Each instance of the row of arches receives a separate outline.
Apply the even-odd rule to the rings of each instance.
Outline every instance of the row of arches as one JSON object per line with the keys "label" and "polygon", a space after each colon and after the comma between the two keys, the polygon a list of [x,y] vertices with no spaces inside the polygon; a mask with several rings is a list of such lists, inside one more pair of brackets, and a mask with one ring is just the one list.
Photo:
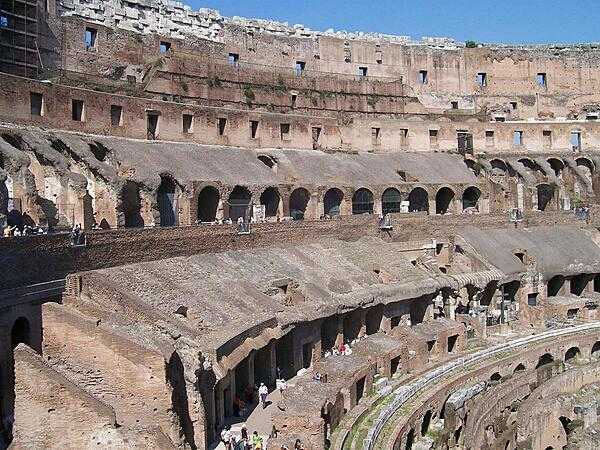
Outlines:
{"label": "row of arches", "polygon": [[[210,185],[201,190],[198,197],[198,214],[197,218],[199,222],[211,222],[215,220],[221,199],[218,190]],[[236,221],[251,206],[252,196],[247,188],[240,186],[236,186],[229,196],[227,202],[229,209],[229,218]],[[301,220],[305,218],[311,197],[310,193],[304,188],[297,188],[291,194],[289,200],[289,215],[295,220]],[[375,196],[369,189],[361,188],[354,192],[352,199],[352,214],[373,214],[375,207]],[[261,205],[265,206],[265,217],[274,217],[278,215],[283,215],[282,199],[277,188],[269,187],[261,195],[259,199]],[[323,213],[328,216],[336,216],[341,214],[345,194],[339,188],[332,188],[327,190],[323,198]],[[400,213],[402,209],[403,196],[397,188],[388,188],[383,193],[381,199],[381,209],[383,214],[394,213]],[[407,197],[409,212],[428,212],[430,208],[428,191],[420,187],[415,187]],[[436,214],[443,214],[451,212],[456,193],[449,187],[443,187],[436,193]],[[462,199],[462,209],[478,208],[481,192],[477,187],[471,186],[464,191]]]}
{"label": "row of arches", "polygon": [[[236,221],[241,217],[249,219],[252,214],[253,196],[248,187],[236,185],[226,200],[221,198],[221,193],[215,186],[204,186],[198,194],[196,221],[201,224],[227,218]],[[261,193],[258,204],[264,205],[265,218],[289,216],[296,220],[302,220],[310,216],[309,207],[311,200],[311,193],[306,189],[301,187],[291,191],[286,209],[278,187],[270,186]],[[428,191],[422,187],[415,187],[407,195],[403,195],[398,189],[390,187],[383,192],[381,198],[381,214],[407,212],[430,212],[430,201]],[[179,213],[178,198],[182,190],[175,180],[168,176],[163,176],[156,195],[156,202],[159,215],[159,223],[161,227],[177,226]],[[145,226],[141,212],[142,206],[139,187],[135,182],[127,181],[121,190],[119,211],[123,214],[123,225],[128,228]],[[352,195],[350,207],[351,214],[373,214],[375,210],[375,197],[372,191],[364,187],[356,190]],[[327,190],[323,197],[323,214],[330,217],[341,215],[347,197],[341,189],[333,187]],[[444,185],[435,194],[435,214],[445,214],[457,211],[456,199],[457,195],[453,189]],[[479,204],[482,194],[479,188],[470,185],[462,194],[462,210],[473,209],[479,210]]]}

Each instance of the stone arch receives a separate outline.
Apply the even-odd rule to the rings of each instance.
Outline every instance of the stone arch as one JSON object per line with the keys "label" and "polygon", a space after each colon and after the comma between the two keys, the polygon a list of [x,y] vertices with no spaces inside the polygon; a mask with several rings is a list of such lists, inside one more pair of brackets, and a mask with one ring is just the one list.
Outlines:
{"label": "stone arch", "polygon": [[551,203],[554,197],[555,191],[555,187],[545,183],[543,183],[537,186],[537,209],[540,211],[545,211],[546,209]]}
{"label": "stone arch", "polygon": [[479,202],[481,195],[480,189],[474,186],[470,186],[463,192],[462,201],[462,206],[463,210],[470,208],[476,208],[479,212]]}
{"label": "stone arch", "polygon": [[517,161],[520,163],[524,166],[529,170],[533,172],[539,171],[545,174],[544,170],[540,167],[538,163],[529,158],[522,158]]}
{"label": "stone arch", "polygon": [[162,175],[160,185],[157,191],[157,201],[160,218],[160,226],[167,227],[176,226],[178,221],[177,206],[177,186],[174,180],[169,176]]}
{"label": "stone arch", "polygon": [[495,159],[490,160],[490,164],[493,170],[495,169],[500,170],[505,174],[508,172],[508,167],[506,163],[502,160],[497,158],[493,158]]}
{"label": "stone arch", "polygon": [[423,418],[421,425],[421,436],[426,436],[424,435],[428,432],[432,417],[433,414],[431,410],[427,410]]}
{"label": "stone arch", "polygon": [[593,344],[593,345],[590,352],[590,356],[591,356],[595,358],[600,358],[600,341],[598,341]]}
{"label": "stone arch", "polygon": [[18,344],[22,343],[27,345],[31,345],[31,327],[28,319],[22,316],[17,318],[13,324],[11,331],[11,341],[13,350]]}
{"label": "stone arch", "polygon": [[575,346],[570,348],[565,352],[564,361],[566,362],[571,360],[576,359],[581,356],[581,352],[579,348]]}
{"label": "stone arch", "polygon": [[520,363],[514,368],[513,373],[517,373],[525,371],[526,369],[525,365],[522,363]]}
{"label": "stone arch", "polygon": [[535,368],[537,369],[552,363],[553,361],[554,363],[554,358],[550,353],[546,353],[539,357],[538,362]]}
{"label": "stone arch", "polygon": [[413,428],[411,428],[408,433],[406,439],[405,446],[405,450],[411,450],[413,446],[414,440],[414,436],[415,432]]}
{"label": "stone arch", "polygon": [[269,187],[264,190],[260,197],[260,204],[265,206],[265,217],[274,217],[279,215],[281,207],[281,197],[277,188],[275,187]]}
{"label": "stone arch", "polygon": [[436,214],[445,214],[452,210],[452,206],[454,201],[455,196],[455,192],[450,188],[445,186],[440,188],[436,194]]}
{"label": "stone arch", "polygon": [[198,195],[197,218],[197,222],[214,222],[217,217],[217,212],[219,208],[220,194],[216,188],[212,186],[205,186]]}
{"label": "stone arch", "polygon": [[374,202],[373,193],[369,190],[365,188],[361,188],[356,190],[353,196],[352,203],[352,214],[361,214],[365,213],[372,214],[373,212]]}
{"label": "stone arch", "polygon": [[590,174],[591,176],[595,171],[595,167],[593,163],[589,158],[585,157],[577,157],[575,161],[578,167],[586,167]]}
{"label": "stone arch", "polygon": [[560,178],[562,177],[562,173],[565,167],[564,163],[561,159],[552,157],[547,159],[548,164],[550,165],[554,172],[556,176]]}
{"label": "stone arch", "polygon": [[553,297],[558,295],[562,289],[564,285],[565,279],[563,275],[557,275],[550,279],[547,284],[547,297]]}
{"label": "stone arch", "polygon": [[252,195],[249,189],[244,186],[236,185],[228,197],[228,203],[229,211],[228,215],[231,220],[235,222],[242,217],[245,221],[249,220],[251,213],[250,208],[252,200]]}
{"label": "stone arch", "polygon": [[498,382],[502,380],[502,377],[500,373],[498,372],[494,372],[490,377],[490,381]]}
{"label": "stone arch", "polygon": [[344,198],[344,193],[340,189],[336,188],[331,188],[326,191],[323,199],[324,207],[324,214],[331,217],[341,215],[342,202]]}
{"label": "stone arch", "polygon": [[131,180],[126,181],[121,190],[120,195],[121,211],[123,215],[124,224],[125,228],[144,227],[144,221],[141,215],[141,199],[139,185]]}
{"label": "stone arch", "polygon": [[303,220],[305,217],[309,202],[311,196],[308,190],[304,188],[297,188],[291,193],[289,203],[290,216],[295,220]]}
{"label": "stone arch", "polygon": [[465,159],[464,161],[467,167],[472,171],[475,176],[479,176],[481,172],[481,166],[477,161],[470,159]]}
{"label": "stone arch", "polygon": [[401,201],[402,201],[400,192],[395,188],[387,188],[382,195],[382,212],[384,215],[390,213],[401,213]]}
{"label": "stone arch", "polygon": [[429,203],[428,192],[424,188],[420,187],[415,187],[409,194],[408,198],[409,204],[409,212],[429,212]]}

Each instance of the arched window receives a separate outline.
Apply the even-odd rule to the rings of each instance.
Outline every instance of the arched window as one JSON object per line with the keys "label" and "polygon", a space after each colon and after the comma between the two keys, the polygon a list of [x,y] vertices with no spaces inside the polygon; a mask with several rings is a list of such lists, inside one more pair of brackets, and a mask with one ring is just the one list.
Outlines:
{"label": "arched window", "polygon": [[265,206],[265,217],[276,217],[279,211],[280,200],[280,196],[277,188],[273,187],[269,187],[261,194],[260,199],[260,204]]}
{"label": "arched window", "polygon": [[30,345],[31,333],[29,321],[24,317],[19,317],[14,323],[12,328],[11,335],[12,348],[14,349],[18,344],[22,343]]}
{"label": "arched window", "polygon": [[229,218],[235,222],[241,217],[246,221],[249,221],[251,214],[250,208],[252,195],[247,187],[241,186],[235,186],[228,199],[229,211]]}
{"label": "arched window", "polygon": [[554,360],[553,356],[551,354],[547,353],[540,357],[536,366],[536,369],[540,368],[553,362]]}
{"label": "arched window", "polygon": [[581,354],[580,349],[577,347],[571,347],[566,351],[565,356],[564,358],[565,362],[578,358]]}
{"label": "arched window", "polygon": [[481,191],[477,187],[471,186],[464,191],[462,200],[463,206],[463,210],[470,208],[474,208],[479,210],[479,200],[481,195]]}
{"label": "arched window", "polygon": [[498,172],[500,171],[503,173],[509,172],[507,166],[505,162],[499,159],[492,159],[490,162],[491,168]]}
{"label": "arched window", "polygon": [[367,213],[372,214],[374,204],[372,191],[364,188],[360,188],[354,193],[352,203],[352,214],[360,214]]}
{"label": "arched window", "polygon": [[390,213],[399,213],[401,204],[401,194],[397,189],[393,188],[388,188],[383,192],[382,199],[382,211],[384,215]]}
{"label": "arched window", "polygon": [[515,367],[513,373],[517,373],[525,371],[525,367],[524,364],[520,363]]}
{"label": "arched window", "polygon": [[410,193],[408,197],[409,205],[409,212],[429,212],[429,205],[428,194],[426,190],[420,187],[415,187]]}
{"label": "arched window", "polygon": [[157,200],[160,217],[160,225],[164,227],[174,226],[177,225],[177,208],[176,185],[173,179],[169,177],[162,176],[160,185],[157,194]]}
{"label": "arched window", "polygon": [[217,189],[212,186],[205,186],[200,192],[198,196],[198,203],[197,218],[198,222],[215,222],[219,205],[220,195]]}
{"label": "arched window", "polygon": [[564,164],[560,159],[556,158],[549,158],[547,161],[553,170],[555,174],[558,178],[562,176],[562,172],[564,169]]}
{"label": "arched window", "polygon": [[290,208],[290,216],[295,220],[304,220],[306,212],[310,198],[310,193],[306,189],[302,188],[296,188],[292,193],[290,197],[289,210]]}
{"label": "arched window", "polygon": [[344,195],[342,191],[336,188],[330,188],[325,194],[323,202],[324,202],[324,214],[325,214],[331,217],[336,216],[341,214],[341,204],[343,200]]}
{"label": "arched window", "polygon": [[537,188],[537,209],[540,211],[545,211],[548,206],[551,202],[554,196],[554,189],[551,185],[545,184],[540,184]]}
{"label": "arched window", "polygon": [[442,187],[436,194],[436,214],[445,214],[450,211],[455,195],[455,194],[450,188],[446,187]]}

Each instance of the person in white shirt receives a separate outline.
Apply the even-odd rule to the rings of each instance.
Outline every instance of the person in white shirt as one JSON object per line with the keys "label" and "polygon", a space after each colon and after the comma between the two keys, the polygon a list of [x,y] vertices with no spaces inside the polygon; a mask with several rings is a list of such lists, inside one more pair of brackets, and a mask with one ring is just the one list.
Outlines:
{"label": "person in white shirt", "polygon": [[266,407],[266,401],[268,394],[268,389],[265,385],[264,383],[261,383],[258,391],[262,406],[264,410]]}

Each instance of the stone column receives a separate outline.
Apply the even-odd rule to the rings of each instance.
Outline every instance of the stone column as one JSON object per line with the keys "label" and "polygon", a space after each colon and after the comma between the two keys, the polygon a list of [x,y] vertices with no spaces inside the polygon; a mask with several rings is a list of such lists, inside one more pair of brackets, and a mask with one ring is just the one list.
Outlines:
{"label": "stone column", "polygon": [[343,318],[342,316],[338,316],[337,329],[337,334],[335,344],[336,348],[337,347],[343,343],[344,339],[344,333]]}
{"label": "stone column", "polygon": [[367,311],[363,309],[358,312],[359,314],[359,319],[361,323],[361,326],[358,335],[359,338],[365,336],[367,331],[366,323],[366,319]]}

